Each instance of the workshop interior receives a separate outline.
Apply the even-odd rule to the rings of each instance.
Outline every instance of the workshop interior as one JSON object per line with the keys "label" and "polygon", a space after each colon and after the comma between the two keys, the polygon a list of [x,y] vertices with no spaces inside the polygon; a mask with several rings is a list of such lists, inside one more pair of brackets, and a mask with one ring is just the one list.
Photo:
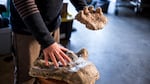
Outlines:
{"label": "workshop interior", "polygon": [[[96,31],[87,29],[86,26],[81,23],[74,18],[77,12],[73,6],[70,2],[70,0],[62,0],[64,1],[62,10],[61,14],[60,37],[60,44],[69,49],[77,53],[81,48],[86,48],[88,51],[88,59],[95,65],[98,70],[100,74],[100,79],[96,80],[95,84],[150,84],[150,65],[149,67],[150,61],[150,20],[150,0],[86,0],[87,4],[94,7],[95,9],[101,7],[103,14],[107,17],[108,21],[104,28]],[[10,11],[9,0],[0,0],[0,68],[0,84],[13,84],[14,78],[13,72],[15,68],[14,69],[13,54],[14,56],[13,49],[12,38],[13,33],[11,28],[10,19]]]}

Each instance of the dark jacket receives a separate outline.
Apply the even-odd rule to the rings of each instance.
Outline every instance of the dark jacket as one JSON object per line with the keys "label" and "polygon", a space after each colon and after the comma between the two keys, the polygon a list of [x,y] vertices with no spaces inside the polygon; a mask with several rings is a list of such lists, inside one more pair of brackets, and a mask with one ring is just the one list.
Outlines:
{"label": "dark jacket", "polygon": [[[61,21],[60,12],[62,8],[63,2],[63,0],[14,0],[14,3],[12,0],[10,3],[11,16],[10,21],[11,19],[11,24],[13,32],[21,34],[25,34],[30,35],[32,34],[42,46],[44,48],[48,47],[50,45],[55,42],[52,36],[48,33],[53,31],[60,26]],[[71,2],[75,7],[77,11],[82,10],[85,5],[86,7],[86,1],[82,0],[70,0]]]}

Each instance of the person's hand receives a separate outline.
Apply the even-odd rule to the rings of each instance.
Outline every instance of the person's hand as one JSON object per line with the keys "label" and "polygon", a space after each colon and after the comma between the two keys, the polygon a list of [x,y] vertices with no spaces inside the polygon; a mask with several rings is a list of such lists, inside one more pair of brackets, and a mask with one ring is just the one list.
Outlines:
{"label": "person's hand", "polygon": [[46,65],[47,67],[49,65],[48,62],[49,57],[57,68],[59,65],[56,59],[57,59],[61,62],[63,66],[66,66],[68,62],[69,62],[73,61],[68,57],[70,56],[67,56],[64,52],[68,51],[69,50],[60,45],[56,43],[53,43],[53,44],[43,50],[44,58]]}

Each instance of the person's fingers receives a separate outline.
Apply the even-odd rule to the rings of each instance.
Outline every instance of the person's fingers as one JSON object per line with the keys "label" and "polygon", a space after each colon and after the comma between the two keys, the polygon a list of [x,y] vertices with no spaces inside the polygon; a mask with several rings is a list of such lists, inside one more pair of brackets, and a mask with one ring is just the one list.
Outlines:
{"label": "person's fingers", "polygon": [[55,52],[56,55],[55,56],[59,59],[61,63],[65,66],[67,65],[64,59],[61,54],[58,53],[60,52]]}
{"label": "person's fingers", "polygon": [[46,66],[50,65],[48,63],[48,55],[44,52],[43,51],[45,63]]}
{"label": "person's fingers", "polygon": [[67,60],[67,62],[71,62],[72,60],[68,57],[70,56],[68,56],[63,52],[61,50],[60,55],[64,57],[63,58]]}
{"label": "person's fingers", "polygon": [[49,55],[52,61],[56,67],[60,67],[59,66],[55,57],[53,53],[50,53]]}
{"label": "person's fingers", "polygon": [[62,46],[60,46],[60,49],[64,51],[68,51],[68,49]]}
{"label": "person's fingers", "polygon": [[[70,56],[68,56],[63,52],[61,51],[60,54],[69,62],[73,61],[68,57]],[[61,50],[66,51],[70,51],[66,48],[62,47],[61,46]]]}

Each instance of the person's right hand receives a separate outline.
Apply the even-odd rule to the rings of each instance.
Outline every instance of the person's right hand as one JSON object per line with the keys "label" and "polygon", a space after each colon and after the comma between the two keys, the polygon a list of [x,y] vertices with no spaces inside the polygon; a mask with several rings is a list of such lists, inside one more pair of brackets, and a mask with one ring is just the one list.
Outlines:
{"label": "person's right hand", "polygon": [[47,67],[49,65],[48,62],[49,57],[57,68],[58,66],[59,68],[59,65],[56,59],[57,59],[61,62],[63,66],[66,66],[68,62],[69,62],[73,61],[68,57],[70,56],[67,56],[64,52],[68,51],[68,49],[67,49],[55,42],[56,43],[54,43],[43,50],[45,62]]}

